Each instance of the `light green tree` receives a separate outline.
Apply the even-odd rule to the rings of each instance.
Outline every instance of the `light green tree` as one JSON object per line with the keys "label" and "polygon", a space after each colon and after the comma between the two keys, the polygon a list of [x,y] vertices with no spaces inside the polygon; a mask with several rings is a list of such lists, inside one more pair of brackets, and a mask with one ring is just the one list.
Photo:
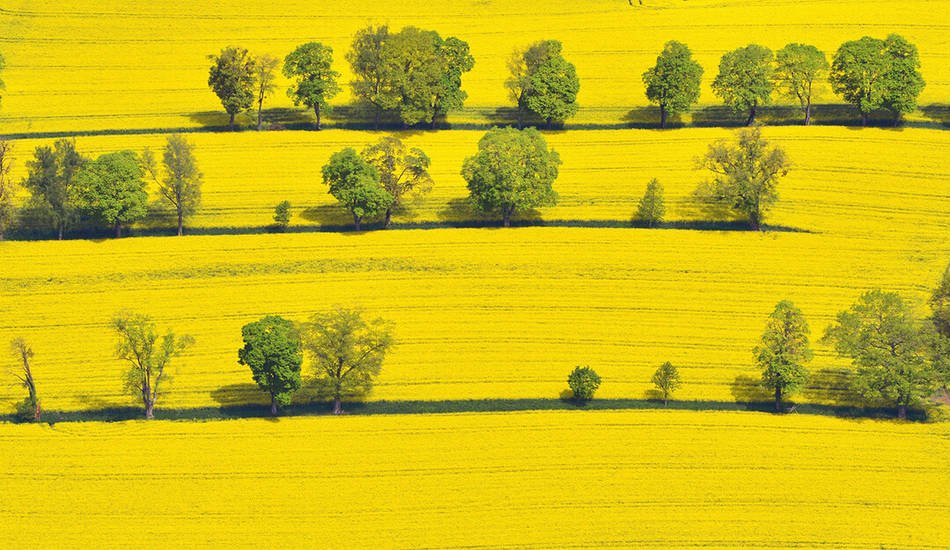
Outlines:
{"label": "light green tree", "polygon": [[219,54],[208,56],[212,63],[209,72],[208,85],[218,97],[229,117],[229,127],[234,130],[236,114],[250,110],[255,98],[255,71],[256,65],[255,60],[246,49],[232,46],[222,49]]}
{"label": "light green tree", "polygon": [[748,112],[746,124],[750,126],[754,124],[758,106],[770,104],[773,87],[773,55],[770,49],[755,43],[729,52],[721,58],[718,74],[712,84],[713,92],[736,112]]}
{"label": "light green tree", "polygon": [[329,161],[322,169],[323,181],[329,188],[329,193],[337,199],[352,214],[356,231],[360,231],[363,218],[373,217],[386,211],[393,203],[393,197],[381,185],[379,171],[358,155],[354,149],[347,148],[332,155]]}
{"label": "light green tree", "polygon": [[286,77],[293,79],[294,83],[288,90],[288,94],[293,100],[295,105],[303,105],[314,110],[317,131],[322,128],[321,113],[330,111],[329,100],[336,96],[340,90],[337,80],[340,74],[332,69],[333,55],[333,49],[318,42],[309,42],[299,46],[284,59],[283,73]]}
{"label": "light green tree", "polygon": [[198,168],[193,145],[180,134],[173,134],[167,138],[162,158],[162,172],[158,169],[152,152],[146,148],[142,156],[143,171],[155,182],[161,195],[175,210],[177,217],[177,235],[182,237],[184,220],[194,214],[200,206],[203,175]]}
{"label": "light green tree", "polygon": [[785,300],[778,303],[769,317],[759,345],[754,348],[753,353],[757,363],[762,372],[762,385],[774,393],[776,412],[781,412],[784,397],[802,388],[807,381],[809,373],[805,365],[812,357],[809,339],[810,330],[803,314],[792,302]]}
{"label": "light green tree", "polygon": [[652,377],[652,381],[662,395],[664,401],[664,405],[667,406],[670,398],[675,391],[680,385],[681,381],[678,369],[671,363],[667,361],[660,366],[655,372]]}
{"label": "light green tree", "polygon": [[145,217],[147,213],[148,195],[139,157],[134,152],[126,150],[102,155],[96,159],[85,164],[77,175],[75,190],[77,207],[91,218],[100,220],[108,226],[114,228],[116,238],[121,237],[123,226],[133,223]]}
{"label": "light green tree", "polygon": [[635,217],[635,221],[652,228],[663,221],[665,214],[664,192],[662,184],[654,177],[647,185],[645,192],[638,204],[638,208]]}
{"label": "light green tree", "polygon": [[404,199],[410,195],[419,195],[429,192],[433,185],[433,180],[428,170],[431,163],[430,159],[421,149],[407,146],[395,136],[385,136],[376,143],[365,148],[361,153],[361,157],[377,170],[382,185],[392,198],[392,202],[385,212],[385,227],[390,228],[393,210],[403,205]]}
{"label": "light green tree", "polygon": [[804,116],[804,125],[811,125],[812,101],[816,87],[823,79],[830,68],[825,54],[814,46],[797,43],[790,43],[776,53],[776,67],[775,74],[779,91],[786,96],[798,99]]}
{"label": "light green tree", "polygon": [[576,99],[580,86],[575,67],[562,56],[562,44],[556,40],[546,40],[532,44],[523,51],[515,52],[509,62],[510,77],[505,81],[510,97],[516,102],[518,109],[518,129],[523,127],[526,114],[530,112],[544,120],[549,128],[557,121],[563,121],[573,116],[578,110]]}
{"label": "light green tree", "polygon": [[700,85],[703,69],[699,63],[693,60],[690,49],[686,45],[676,41],[668,41],[657,58],[656,64],[641,75],[646,86],[646,96],[649,101],[658,105],[660,110],[660,127],[665,129],[668,116],[687,112],[692,104],[699,100]]}
{"label": "light green tree", "polygon": [[588,366],[576,366],[569,375],[567,381],[575,401],[582,403],[592,400],[596,391],[599,387],[602,381],[599,375],[592,369]]}

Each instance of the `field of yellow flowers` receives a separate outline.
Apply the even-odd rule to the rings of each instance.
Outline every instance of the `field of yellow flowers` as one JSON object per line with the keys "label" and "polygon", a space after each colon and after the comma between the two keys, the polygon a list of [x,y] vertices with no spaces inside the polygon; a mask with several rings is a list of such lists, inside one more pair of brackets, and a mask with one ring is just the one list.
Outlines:
{"label": "field of yellow flowers", "polygon": [[4,547],[127,547],[132,543],[181,547],[255,547],[284,546],[428,548],[646,548],[945,548],[950,434],[946,424],[919,425],[795,416],[777,417],[752,413],[642,412],[561,412],[535,413],[295,418],[198,423],[172,422],[0,426],[0,484],[4,489],[0,515],[0,544]]}
{"label": "field of yellow flowers", "polygon": [[[463,80],[469,96],[466,111],[450,116],[452,122],[487,122],[497,115],[496,109],[509,104],[503,84],[507,71],[505,63],[512,51],[532,41],[551,38],[563,41],[566,58],[576,64],[581,83],[580,112],[574,124],[598,124],[643,121],[645,102],[640,74],[650,66],[666,41],[674,39],[686,42],[705,69],[702,105],[718,104],[709,87],[723,52],[755,41],[775,50],[790,42],[812,43],[831,55],[842,42],[868,34],[881,37],[896,31],[918,45],[927,86],[920,99],[922,105],[946,103],[950,97],[950,64],[946,61],[947,1],[911,0],[871,3],[861,0],[770,0],[766,1],[676,0],[587,0],[573,3],[556,0],[437,0],[405,2],[291,0],[250,5],[240,0],[149,1],[139,0],[12,0],[0,8],[0,47],[8,65],[3,77],[7,84],[0,120],[4,132],[193,127],[227,122],[214,95],[206,88],[208,56],[231,44],[282,57],[301,43],[314,40],[333,46],[342,84],[348,82],[351,73],[344,58],[355,30],[368,24],[413,25],[468,40],[477,65]],[[292,107],[281,87],[268,104],[278,110]],[[839,102],[827,88],[822,90],[817,102]],[[271,115],[274,121],[296,120],[300,116],[284,112]],[[334,104],[347,105],[351,99],[346,85]]]}

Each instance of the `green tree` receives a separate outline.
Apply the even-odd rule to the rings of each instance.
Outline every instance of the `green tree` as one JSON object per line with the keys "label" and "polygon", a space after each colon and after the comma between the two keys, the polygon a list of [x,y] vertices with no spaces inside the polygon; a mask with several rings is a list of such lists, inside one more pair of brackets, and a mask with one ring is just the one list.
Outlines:
{"label": "green tree", "polygon": [[950,338],[950,264],[948,264],[938,285],[935,289],[930,299],[930,303],[933,313],[933,319],[936,330],[943,335]]}
{"label": "green tree", "polygon": [[300,336],[297,328],[292,322],[279,316],[267,316],[259,320],[245,325],[242,329],[243,347],[238,350],[239,364],[247,366],[251,369],[253,378],[260,388],[268,393],[271,399],[271,414],[277,416],[279,407],[290,405],[292,396],[301,386],[301,366],[303,359]]}
{"label": "green tree", "polygon": [[156,183],[161,196],[175,208],[177,219],[177,235],[182,237],[184,220],[195,213],[200,206],[203,175],[198,168],[193,145],[180,134],[172,134],[167,140],[162,159],[163,175],[159,174],[153,154],[148,148],[143,152],[142,159],[143,170]]}
{"label": "green tree", "polygon": [[599,387],[601,383],[601,379],[597,373],[588,366],[576,366],[569,375],[567,381],[575,401],[582,403],[592,400],[596,391]]}
{"label": "green tree", "polygon": [[255,99],[255,60],[249,53],[247,49],[236,47],[228,47],[221,50],[220,54],[208,56],[212,63],[209,72],[208,85],[218,97],[229,116],[229,128],[234,129],[235,118],[237,114],[250,109]]}
{"label": "green tree", "polygon": [[509,227],[512,216],[521,210],[556,205],[558,196],[553,187],[561,160],[556,151],[549,149],[542,135],[534,128],[519,130],[510,128],[492,128],[479,141],[477,154],[465,160],[461,172],[470,192],[470,199],[475,207],[484,212],[501,214],[504,227]]}
{"label": "green tree", "polygon": [[690,50],[686,45],[676,41],[668,41],[657,58],[655,66],[644,72],[642,76],[646,89],[646,96],[650,102],[657,104],[660,110],[660,127],[665,129],[668,116],[687,112],[692,104],[698,101],[700,93],[700,82],[704,71],[700,64],[693,59]]}
{"label": "green tree", "polygon": [[33,160],[27,162],[28,174],[22,185],[31,192],[30,205],[33,209],[38,210],[47,218],[61,241],[67,227],[76,220],[76,210],[73,203],[75,178],[86,160],[76,149],[75,140],[58,139],[52,147],[42,146],[36,148]]}
{"label": "green tree", "polygon": [[472,70],[475,63],[474,57],[470,53],[469,43],[454,37],[449,37],[438,43],[436,59],[438,70],[438,77],[432,88],[431,96],[432,100],[431,128],[435,129],[438,118],[445,118],[450,112],[462,109],[468,94],[462,89],[462,75]]}
{"label": "green tree", "polygon": [[266,98],[271,95],[276,88],[276,70],[280,63],[280,60],[268,54],[264,54],[255,58],[253,62],[253,71],[255,82],[255,87],[257,107],[257,130],[261,131],[263,126],[262,115],[263,104]]}
{"label": "green tree", "polygon": [[792,302],[786,300],[779,302],[769,317],[760,344],[754,348],[753,353],[762,372],[762,385],[774,392],[776,412],[781,412],[783,397],[802,388],[807,381],[809,373],[805,365],[812,357],[809,339],[809,328],[803,313]]}
{"label": "green tree", "polygon": [[170,330],[163,335],[159,335],[154,321],[145,315],[122,311],[114,317],[112,324],[118,335],[116,350],[117,358],[129,362],[130,368],[126,373],[125,388],[134,399],[141,399],[144,406],[146,419],[154,418],[154,408],[158,398],[161,382],[168,383],[170,375],[167,371],[173,359],[194,343],[194,339],[188,335],[177,336]]}
{"label": "green tree", "polygon": [[666,407],[671,396],[680,385],[681,381],[678,369],[668,361],[659,366],[652,377],[652,382],[663,396],[664,404]]}
{"label": "green tree", "polygon": [[776,53],[776,67],[775,74],[779,91],[785,95],[799,100],[804,117],[804,125],[810,125],[812,112],[812,99],[815,92],[815,85],[823,79],[830,68],[825,54],[814,46],[797,43],[790,43]]}
{"label": "green tree", "polygon": [[394,83],[400,69],[394,61],[391,48],[386,47],[391,39],[388,26],[373,27],[369,26],[356,32],[350,51],[346,55],[346,59],[350,63],[354,77],[350,84],[353,96],[358,100],[370,105],[374,111],[374,128],[378,130],[382,112],[398,107],[400,99],[399,91],[395,88]]}
{"label": "green tree", "polygon": [[22,338],[14,338],[11,342],[11,349],[14,355],[21,364],[15,375],[22,385],[28,391],[28,395],[20,404],[18,408],[19,415],[25,420],[40,421],[42,412],[40,400],[38,396],[36,386],[31,367],[31,361],[34,356],[33,348]]}
{"label": "green tree", "polygon": [[876,290],[864,293],[851,308],[839,313],[835,323],[826,330],[823,341],[833,344],[839,356],[851,358],[855,367],[854,390],[868,401],[882,401],[897,407],[899,418],[906,418],[907,409],[936,390],[936,374],[933,367],[928,328],[915,317],[911,309],[897,293]]}
{"label": "green tree", "polygon": [[772,64],[773,54],[768,48],[755,43],[726,53],[720,60],[719,73],[712,84],[712,91],[736,112],[748,112],[747,125],[754,124],[758,106],[768,104],[771,100],[771,93],[773,89],[773,69]]}
{"label": "green tree", "polygon": [[575,67],[561,55],[562,45],[558,40],[546,40],[532,44],[522,52],[516,52],[509,62],[510,77],[505,82],[510,96],[518,105],[518,129],[523,127],[525,114],[530,111],[545,121],[547,126],[551,127],[554,121],[563,121],[577,113],[576,97],[580,86]]}
{"label": "green tree", "polygon": [[343,398],[363,397],[371,391],[374,379],[379,375],[386,353],[394,345],[392,324],[379,318],[370,321],[364,320],[360,310],[337,307],[329,312],[314,314],[301,330],[303,345],[311,357],[316,374],[316,381],[320,390],[333,400],[333,414],[343,413],[342,404]]}
{"label": "green tree", "polygon": [[347,148],[332,155],[327,164],[322,168],[323,182],[329,186],[329,193],[351,212],[356,230],[360,230],[362,220],[366,217],[372,217],[386,211],[393,204],[393,197],[381,185],[379,172],[374,167],[364,160],[351,148]]}
{"label": "green tree", "polygon": [[638,203],[638,208],[634,220],[652,228],[663,221],[665,215],[664,192],[662,184],[654,177],[647,185],[645,193]]}
{"label": "green tree", "polygon": [[139,157],[131,150],[100,155],[96,160],[86,163],[77,175],[75,188],[77,208],[91,216],[114,228],[116,238],[121,237],[122,227],[144,218],[147,213],[148,196]]}
{"label": "green tree", "polygon": [[916,107],[916,100],[926,83],[918,71],[920,64],[916,47],[897,34],[892,34],[885,40],[865,36],[860,39],[846,42],[839,47],[833,59],[829,77],[833,90],[859,109],[863,125],[868,125],[870,113],[883,108],[892,110],[899,121],[901,114],[913,111]]}
{"label": "green tree", "polygon": [[13,146],[11,142],[4,140],[0,140],[0,241],[4,240],[6,232],[13,227],[17,216],[17,210],[14,201],[14,196],[16,192],[16,186],[14,181],[10,177],[10,172],[12,168],[13,156],[12,152]]}
{"label": "green tree", "polygon": [[322,111],[330,112],[331,107],[328,101],[338,94],[340,90],[337,80],[340,74],[332,69],[333,55],[333,49],[318,42],[309,42],[299,46],[284,59],[283,74],[288,78],[293,79],[294,83],[288,90],[288,94],[293,100],[295,105],[303,105],[313,110],[316,118],[316,130],[322,129],[321,116]]}
{"label": "green tree", "polygon": [[419,195],[429,192],[433,185],[433,180],[428,171],[431,162],[428,156],[419,148],[405,146],[401,140],[393,136],[385,136],[376,143],[367,147],[362,151],[361,156],[366,162],[375,167],[379,175],[381,184],[393,199],[385,214],[385,227],[390,228],[392,211],[401,206],[407,195]]}
{"label": "green tree", "polygon": [[778,199],[777,186],[780,178],[788,173],[791,166],[782,148],[770,145],[762,136],[760,126],[739,130],[735,144],[722,140],[711,145],[706,155],[700,162],[700,166],[714,173],[714,180],[700,185],[695,194],[698,199],[713,211],[724,210],[746,217],[751,228],[760,231],[767,211]]}
{"label": "green tree", "polygon": [[276,205],[273,219],[278,229],[284,231],[289,225],[291,218],[291,205],[290,201],[284,200]]}

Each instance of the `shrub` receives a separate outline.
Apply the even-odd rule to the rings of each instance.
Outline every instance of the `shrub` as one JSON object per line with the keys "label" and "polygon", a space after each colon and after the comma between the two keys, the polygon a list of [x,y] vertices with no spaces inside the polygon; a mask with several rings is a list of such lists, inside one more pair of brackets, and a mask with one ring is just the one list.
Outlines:
{"label": "shrub", "polygon": [[277,228],[284,231],[289,225],[291,217],[291,203],[285,200],[276,205],[273,218]]}
{"label": "shrub", "polygon": [[601,382],[601,379],[594,370],[587,366],[577,366],[568,377],[568,384],[572,392],[574,400],[580,402],[585,402],[592,399]]}

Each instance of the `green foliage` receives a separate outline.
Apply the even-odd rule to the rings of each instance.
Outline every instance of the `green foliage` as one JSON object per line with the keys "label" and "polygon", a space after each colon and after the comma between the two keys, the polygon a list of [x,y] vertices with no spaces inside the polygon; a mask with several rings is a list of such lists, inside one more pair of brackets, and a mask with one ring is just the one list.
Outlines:
{"label": "green foliage", "polygon": [[220,54],[208,56],[212,63],[209,72],[208,85],[220,100],[223,107],[230,117],[229,125],[233,128],[236,114],[250,109],[255,99],[255,60],[249,53],[247,49],[236,47],[228,47],[221,50]]}
{"label": "green foliage", "polygon": [[700,167],[710,170],[714,175],[713,181],[701,184],[695,193],[695,197],[713,213],[731,212],[746,217],[752,229],[760,229],[767,211],[778,199],[777,187],[779,179],[788,173],[790,166],[783,149],[772,145],[762,137],[760,126],[739,130],[735,144],[720,140],[710,146],[706,155],[700,162]]}
{"label": "green foliage", "polygon": [[291,218],[291,205],[290,201],[285,200],[276,205],[273,219],[277,227],[281,230],[285,230],[289,225]]}
{"label": "green foliage", "polygon": [[926,85],[919,71],[920,64],[917,48],[899,35],[893,34],[882,40],[865,36],[860,39],[846,42],[840,46],[834,57],[829,78],[835,92],[857,107],[862,116],[862,121],[866,126],[870,112],[880,109],[890,109],[898,119],[904,113],[912,112],[916,107],[917,97]]}
{"label": "green foliage", "polygon": [[687,112],[692,104],[698,101],[703,67],[692,58],[690,49],[686,45],[676,41],[668,41],[657,58],[655,66],[644,72],[642,76],[648,100],[660,107],[660,127],[665,129],[668,116]]}
{"label": "green foliage", "polygon": [[13,158],[12,152],[13,146],[11,142],[4,140],[0,140],[0,241],[4,240],[6,232],[14,226],[17,216],[17,210],[14,201],[14,196],[16,192],[16,186],[14,181],[10,177],[10,172],[12,168]]}
{"label": "green foliage", "polygon": [[545,120],[549,128],[556,121],[563,121],[577,113],[576,97],[580,86],[575,67],[561,55],[562,47],[561,42],[554,40],[546,40],[532,44],[524,52],[516,52],[509,62],[510,77],[505,81],[510,96],[517,104],[519,111],[518,128],[522,127],[525,112],[531,112]]}
{"label": "green foliage", "polygon": [[393,329],[391,323],[379,318],[370,321],[364,320],[360,310],[338,307],[330,311],[314,314],[302,328],[301,333],[304,348],[308,351],[315,368],[318,388],[334,401],[334,414],[342,413],[342,398],[364,397],[372,388],[373,382],[380,372],[387,352],[393,344]]}
{"label": "green foliage", "polygon": [[662,184],[654,177],[647,185],[645,193],[638,203],[638,208],[635,217],[635,221],[645,224],[648,227],[653,227],[663,221],[665,215],[664,192]]}
{"label": "green foliage", "polygon": [[248,366],[251,370],[253,378],[260,388],[271,396],[271,413],[276,416],[279,407],[289,405],[293,394],[301,387],[301,366],[303,358],[299,333],[293,322],[278,316],[266,316],[260,320],[247,324],[242,328],[243,348],[238,350],[239,364]]}
{"label": "green foliage", "polygon": [[350,51],[345,56],[350,64],[354,78],[350,83],[353,97],[374,107],[375,111],[375,126],[378,130],[381,112],[398,107],[399,98],[393,85],[398,69],[391,60],[392,56],[386,46],[390,38],[388,26],[370,27],[358,30],[354,37]]}
{"label": "green foliage", "polygon": [[188,335],[177,336],[170,330],[160,337],[153,319],[145,315],[122,311],[113,318],[112,325],[118,335],[118,341],[116,347],[116,357],[129,363],[129,368],[125,376],[125,390],[135,399],[141,399],[145,409],[146,419],[154,418],[154,407],[159,396],[160,384],[169,380],[171,376],[167,371],[171,361],[194,343],[194,339]]}
{"label": "green foliage", "polygon": [[76,176],[87,160],[78,153],[74,140],[64,139],[56,140],[52,148],[48,146],[40,146],[35,149],[33,160],[27,162],[28,174],[22,185],[31,193],[30,207],[41,213],[58,234],[58,238],[62,239],[66,228],[76,220],[77,214],[73,201]]}
{"label": "green foliage", "polygon": [[713,92],[737,112],[748,111],[747,125],[752,125],[755,121],[757,106],[770,103],[773,83],[772,51],[765,47],[755,43],[726,53],[720,60],[719,73],[712,84]]}
{"label": "green foliage", "polygon": [[288,96],[292,98],[295,105],[303,105],[315,111],[317,129],[321,129],[321,111],[330,111],[329,100],[336,96],[340,90],[337,80],[340,74],[332,69],[333,55],[333,49],[318,42],[309,42],[299,46],[284,59],[283,74],[294,81],[293,85],[288,89]]}
{"label": "green foliage", "polygon": [[428,171],[431,162],[428,156],[419,148],[410,148],[404,145],[402,141],[392,135],[381,138],[377,143],[364,148],[360,156],[377,170],[382,186],[393,199],[392,204],[386,209],[385,226],[390,227],[392,210],[402,205],[403,199],[408,195],[413,194],[417,196],[430,191],[434,182]]}
{"label": "green foliage", "polygon": [[809,328],[803,313],[792,302],[785,300],[778,303],[774,310],[770,315],[760,342],[753,350],[757,363],[762,372],[762,385],[774,392],[776,411],[781,411],[782,397],[803,388],[810,374],[804,364],[812,358],[809,339]]}
{"label": "green foliage", "polygon": [[115,227],[116,237],[121,236],[121,227],[146,217],[148,196],[142,170],[138,156],[131,150],[100,155],[96,160],[86,163],[77,175],[75,190],[77,207],[84,212],[110,226]]}
{"label": "green foliage", "polygon": [[366,217],[372,217],[386,211],[393,203],[393,197],[381,185],[379,172],[362,158],[351,148],[347,148],[332,155],[327,164],[322,168],[323,182],[329,186],[329,193],[352,213],[356,230],[360,230],[362,220]]}
{"label": "green foliage", "polygon": [[175,208],[178,224],[178,235],[182,236],[184,220],[196,212],[201,202],[201,188],[203,181],[203,175],[198,168],[194,153],[194,146],[179,134],[172,134],[167,140],[163,155],[163,175],[159,176],[154,157],[149,149],[145,149],[142,156],[143,169],[155,182],[162,197]]}
{"label": "green foliage", "polygon": [[944,336],[950,338],[950,263],[944,270],[941,280],[935,289],[930,299],[930,303],[933,313],[933,321],[938,332]]}
{"label": "green foliage", "polygon": [[670,398],[675,390],[679,388],[681,381],[678,369],[668,361],[659,366],[652,377],[652,381],[663,396],[664,404],[668,404]]}
{"label": "green foliage", "polygon": [[835,323],[826,330],[823,342],[832,343],[840,356],[851,358],[855,367],[854,386],[856,392],[870,402],[882,401],[898,407],[900,418],[906,417],[906,408],[929,396],[936,389],[932,350],[932,327],[917,320],[911,309],[897,293],[873,290],[863,294],[851,308],[839,313]]}
{"label": "green foliage", "polygon": [[254,58],[253,63],[253,71],[255,82],[255,86],[257,105],[257,131],[262,130],[263,121],[262,116],[263,104],[266,98],[271,95],[276,88],[276,70],[280,63],[280,60],[268,54],[264,54]]}
{"label": "green foliage", "polygon": [[567,379],[568,385],[573,395],[574,400],[581,403],[592,400],[596,391],[599,387],[601,383],[601,379],[594,370],[587,366],[577,366],[569,375]]}
{"label": "green foliage", "polygon": [[829,69],[829,65],[825,54],[814,46],[796,43],[790,43],[776,53],[776,67],[775,74],[779,91],[785,95],[799,100],[804,117],[804,124],[809,125],[811,121],[811,106],[816,84],[822,79]]}
{"label": "green foliage", "polygon": [[22,336],[11,340],[11,351],[21,366],[13,372],[20,383],[28,392],[28,396],[18,403],[16,409],[17,417],[22,421],[39,421],[41,417],[41,405],[32,371],[31,362],[34,355],[33,349]]}
{"label": "green foliage", "polygon": [[471,200],[475,207],[484,212],[500,212],[505,226],[509,226],[512,215],[526,209],[556,205],[558,196],[553,187],[561,160],[556,151],[549,150],[543,136],[534,128],[519,130],[508,128],[492,128],[479,141],[477,154],[465,160],[461,172],[468,185]]}

